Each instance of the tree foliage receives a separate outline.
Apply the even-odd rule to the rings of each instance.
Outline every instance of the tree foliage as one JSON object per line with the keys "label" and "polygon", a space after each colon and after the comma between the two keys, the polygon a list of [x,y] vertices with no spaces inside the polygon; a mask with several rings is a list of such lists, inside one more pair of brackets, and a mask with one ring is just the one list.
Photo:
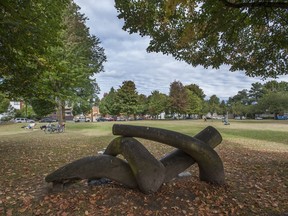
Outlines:
{"label": "tree foliage", "polygon": [[134,82],[132,81],[124,81],[120,87],[117,92],[117,101],[119,104],[121,114],[122,113],[128,116],[132,114],[136,114],[137,110],[138,100],[138,94],[136,90],[136,86]]}
{"label": "tree foliage", "polygon": [[188,89],[186,89],[186,91],[188,96],[187,100],[188,98],[188,103],[187,107],[186,112],[188,115],[195,114],[200,114],[201,111],[203,106],[203,99],[196,94],[192,91],[191,91]]}
{"label": "tree foliage", "polygon": [[9,106],[10,102],[5,96],[4,94],[0,93],[0,114],[6,112]]}
{"label": "tree foliage", "polygon": [[251,89],[249,91],[248,95],[250,99],[251,103],[258,101],[263,95],[265,93],[264,88],[262,84],[258,82],[254,83],[251,84]]}
{"label": "tree foliage", "polygon": [[136,114],[142,116],[146,114],[147,114],[148,104],[148,99],[146,95],[142,94],[138,95],[138,105],[136,110]]}
{"label": "tree foliage", "polygon": [[75,3],[70,3],[64,12],[62,21],[63,25],[63,29],[59,33],[59,45],[55,46],[51,46],[48,52],[47,60],[50,66],[49,70],[45,71],[40,82],[39,91],[43,93],[45,98],[49,95],[57,101],[62,104],[67,101],[74,105],[78,114],[87,112],[93,105],[99,91],[99,88],[93,76],[103,70],[103,63],[106,59],[103,48],[100,47],[100,40],[89,33],[89,29],[85,24],[86,18],[79,12],[79,8]]}
{"label": "tree foliage", "polygon": [[40,75],[47,69],[46,54],[47,49],[52,45],[56,45],[59,41],[54,39],[58,37],[59,30],[62,28],[62,14],[67,5],[70,0],[52,0],[48,1],[44,0],[34,1],[25,1],[3,0],[0,3],[0,89],[12,98],[12,97],[16,98],[20,95],[24,95],[28,98],[32,95],[38,93],[34,87],[38,80]]}
{"label": "tree foliage", "polygon": [[113,87],[112,87],[109,92],[109,93],[104,95],[104,96],[101,100],[99,107],[100,113],[105,116],[107,114],[114,116],[119,115],[120,113],[120,106],[118,102],[117,101],[117,91],[115,91]]}
{"label": "tree foliage", "polygon": [[188,95],[186,90],[182,83],[179,81],[175,81],[170,84],[169,98],[170,106],[170,110],[172,114],[185,114],[188,104]]}
{"label": "tree foliage", "polygon": [[160,91],[154,90],[148,98],[148,113],[153,116],[157,118],[158,116],[159,115],[166,110],[169,102],[168,97],[168,96],[164,94],[159,92]]}
{"label": "tree foliage", "polygon": [[288,82],[283,81],[279,82],[275,81],[277,80],[274,80],[270,81],[264,84],[263,86],[266,93],[273,92],[277,92],[281,91],[288,92]]}
{"label": "tree foliage", "polygon": [[[65,101],[75,105],[78,111],[83,113],[90,109],[97,99],[97,93],[99,93],[99,88],[93,76],[97,73],[103,71],[103,63],[106,59],[103,48],[100,45],[100,41],[95,35],[90,35],[89,30],[85,23],[87,19],[84,15],[79,12],[80,8],[71,0],[31,1],[15,1],[5,0],[0,3],[1,8],[0,17],[0,89],[7,94],[10,98],[39,101],[50,101],[50,104],[55,104],[55,108],[64,109]],[[37,103],[38,106],[43,103]],[[53,103],[57,100],[57,104]]]}
{"label": "tree foliage", "polygon": [[266,94],[260,99],[258,105],[257,103],[257,108],[266,112],[274,113],[276,117],[277,114],[282,114],[283,116],[283,112],[288,110],[288,102],[287,104],[288,98],[288,93],[286,92],[268,92],[270,93]]}
{"label": "tree foliage", "polygon": [[204,93],[203,89],[202,89],[196,84],[189,84],[191,85],[186,85],[185,88],[189,90],[199,98],[203,100],[204,100],[204,99],[206,95]]}
{"label": "tree foliage", "polygon": [[208,99],[207,103],[208,101],[209,112],[213,114],[214,113],[219,113],[220,111],[220,100],[216,95],[213,95]]}
{"label": "tree foliage", "polygon": [[219,0],[197,1],[171,0],[156,0],[152,1],[142,0],[115,0],[116,4],[115,6],[119,13],[118,18],[124,19],[124,24],[123,29],[131,33],[138,33],[142,36],[148,36],[151,38],[150,43],[147,49],[148,52],[161,52],[165,54],[171,54],[178,60],[182,60],[194,66],[201,65],[207,68],[209,67],[218,68],[222,65],[230,65],[230,71],[243,70],[249,76],[258,76],[264,78],[288,74],[288,40],[287,36],[288,28],[288,3],[285,1],[235,1]]}
{"label": "tree foliage", "polygon": [[56,109],[57,105],[55,101],[46,99],[35,99],[37,98],[30,100],[30,103],[33,108],[34,112],[39,116],[47,116],[47,115],[52,113],[56,111]]}
{"label": "tree foliage", "polygon": [[[191,115],[207,115],[207,113],[222,115],[231,114],[235,116],[243,117],[254,118],[256,114],[267,113],[276,113],[284,114],[288,109],[285,105],[285,99],[288,94],[288,83],[284,81],[278,82],[274,80],[262,84],[258,82],[252,84],[250,89],[244,89],[237,92],[238,93],[227,100],[222,100],[220,103],[220,99],[218,96],[214,95],[205,100],[203,98],[204,92],[197,84],[190,84],[185,86],[179,81],[175,81],[170,84],[170,89],[169,96],[156,90],[152,92],[148,97],[137,93],[135,83],[131,81],[124,81],[122,86],[115,90],[111,88],[110,92],[102,98],[99,106],[101,114],[105,116],[106,114],[114,116],[123,114],[131,117],[131,115],[149,115],[154,118],[157,118],[163,111],[167,115],[180,115],[176,117],[191,117]],[[124,104],[131,104],[129,115],[125,110],[129,105]],[[121,88],[121,95],[118,94]],[[270,105],[269,103],[273,103],[275,106]],[[279,108],[277,111],[275,107]],[[124,109],[121,108],[123,105]]]}

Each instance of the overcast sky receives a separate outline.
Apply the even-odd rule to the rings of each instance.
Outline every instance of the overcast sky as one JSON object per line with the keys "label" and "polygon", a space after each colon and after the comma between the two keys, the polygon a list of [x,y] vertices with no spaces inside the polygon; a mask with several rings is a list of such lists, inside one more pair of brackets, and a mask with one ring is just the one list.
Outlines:
{"label": "overcast sky", "polygon": [[[152,91],[157,90],[168,95],[170,84],[174,81],[180,81],[183,85],[196,84],[203,90],[208,99],[213,94],[222,99],[227,99],[232,96],[236,95],[238,91],[245,89],[250,89],[252,83],[259,82],[263,83],[268,81],[263,81],[259,78],[250,78],[245,76],[243,72],[230,72],[227,67],[223,67],[218,70],[212,69],[205,69],[201,66],[197,67],[193,67],[183,62],[176,61],[173,57],[164,55],[160,53],[147,53],[146,50],[150,39],[141,37],[137,34],[131,35],[123,30],[122,31],[123,21],[117,18],[117,12],[114,6],[114,0],[74,0],[81,8],[81,13],[84,13],[89,19],[86,24],[90,29],[90,33],[98,37],[101,41],[101,46],[105,49],[105,53],[107,57],[107,61],[104,65],[105,72],[96,75],[96,79],[101,91],[100,98],[113,87],[117,89],[121,86],[123,81],[130,80],[134,81],[139,94],[150,95]],[[281,80],[288,81],[288,77],[282,77]]]}

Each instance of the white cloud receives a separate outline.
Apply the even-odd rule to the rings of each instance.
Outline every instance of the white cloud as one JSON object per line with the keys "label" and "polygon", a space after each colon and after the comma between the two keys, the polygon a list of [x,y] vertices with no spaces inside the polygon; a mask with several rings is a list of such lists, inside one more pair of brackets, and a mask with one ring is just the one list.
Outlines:
{"label": "white cloud", "polygon": [[[185,85],[192,84],[196,84],[200,86],[208,97],[214,94],[223,99],[233,96],[243,89],[250,89],[252,83],[259,82],[264,82],[259,78],[252,78],[248,77],[242,72],[231,72],[224,66],[217,70],[211,69],[205,69],[202,67],[193,67],[183,62],[176,61],[173,57],[163,55],[160,53],[147,53],[146,48],[149,42],[148,38],[143,38],[135,34],[132,35],[122,30],[123,21],[118,19],[116,10],[114,7],[114,0],[97,1],[93,0],[74,0],[81,8],[81,12],[85,14],[89,19],[86,24],[90,27],[90,32],[100,38],[101,44],[104,48],[108,61],[104,64],[105,72],[96,75],[96,79],[101,89],[100,97],[112,87],[117,89],[121,86],[123,81],[128,80],[134,81],[136,85],[138,93],[148,95],[155,90],[168,94],[170,85],[174,80],[180,81]],[[287,77],[282,77],[280,80],[288,81]]]}

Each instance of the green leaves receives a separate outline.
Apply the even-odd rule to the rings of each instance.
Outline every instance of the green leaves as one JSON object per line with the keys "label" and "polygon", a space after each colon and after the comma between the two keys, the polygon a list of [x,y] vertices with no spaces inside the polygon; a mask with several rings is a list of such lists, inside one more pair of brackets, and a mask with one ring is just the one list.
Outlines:
{"label": "green leaves", "polygon": [[137,94],[135,83],[132,81],[124,81],[122,84],[122,85],[117,92],[117,101],[119,102],[120,108],[121,113],[128,115],[128,116],[132,114],[136,114],[137,110],[138,98],[138,92]]}
{"label": "green leaves", "polygon": [[153,91],[149,97],[148,98],[148,113],[152,115],[152,116],[156,116],[156,117],[166,110],[169,105],[169,101],[168,96],[164,94],[159,92],[160,91]]}
{"label": "green leaves", "polygon": [[4,94],[0,93],[0,113],[2,113],[6,112],[9,106],[10,102],[5,96]]}
{"label": "green leaves", "polygon": [[[14,97],[21,94],[29,94],[24,89],[27,87],[26,82],[40,75],[44,71],[45,65],[42,64],[41,60],[46,58],[44,54],[48,47],[57,43],[58,30],[61,28],[61,19],[62,13],[68,2],[68,0],[56,1],[57,0],[45,1],[37,1],[37,3],[32,1],[17,1],[5,0],[1,1],[0,24],[0,78],[2,81],[0,88],[9,93],[10,97]],[[13,86],[17,86],[17,88],[13,90]],[[33,89],[33,82],[30,88]]]}
{"label": "green leaves", "polygon": [[275,115],[278,114],[282,114],[283,116],[284,112],[288,109],[287,100],[288,102],[288,93],[286,92],[271,92],[267,94],[266,94],[260,99],[258,104],[257,106],[261,109],[266,111],[267,112],[274,113]]}
{"label": "green leaves", "polygon": [[123,29],[130,33],[134,33],[138,32],[141,36],[149,36],[151,39],[146,51],[150,52],[161,52],[164,54],[171,54],[178,60],[182,60],[193,66],[201,65],[208,69],[208,67],[219,68],[222,64],[230,65],[230,71],[243,70],[247,76],[258,76],[263,78],[274,77],[287,74],[288,38],[285,36],[288,30],[287,19],[288,3],[278,4],[278,2],[238,3],[230,3],[227,1],[218,1],[210,0],[206,1],[162,0],[149,1],[143,0],[136,1],[126,0],[116,0],[115,6],[119,13],[118,18],[124,19],[124,24]]}
{"label": "green leaves", "polygon": [[175,81],[170,84],[170,90],[169,94],[170,106],[171,112],[176,114],[185,114],[188,104],[188,95],[183,85],[180,81]]}
{"label": "green leaves", "polygon": [[56,99],[67,102],[80,104],[87,109],[87,106],[91,106],[97,95],[99,88],[93,76],[97,73],[103,71],[103,64],[106,60],[104,50],[100,45],[100,41],[96,36],[90,35],[89,30],[85,23],[86,19],[79,11],[80,8],[72,1],[68,0],[32,1],[17,1],[5,0],[0,3],[1,8],[0,17],[0,90],[4,92],[11,98],[22,98],[35,102],[36,109],[42,112],[38,105],[43,105],[45,101],[49,101],[53,104]]}

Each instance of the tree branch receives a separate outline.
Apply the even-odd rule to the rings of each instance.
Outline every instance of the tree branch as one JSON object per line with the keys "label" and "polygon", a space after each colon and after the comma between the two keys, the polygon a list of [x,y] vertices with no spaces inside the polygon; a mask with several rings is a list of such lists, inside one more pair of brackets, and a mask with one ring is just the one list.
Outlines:
{"label": "tree branch", "polygon": [[254,8],[259,7],[268,8],[279,8],[288,9],[288,3],[286,2],[255,2],[237,3],[233,3],[227,0],[218,0],[221,1],[225,6],[235,8]]}

